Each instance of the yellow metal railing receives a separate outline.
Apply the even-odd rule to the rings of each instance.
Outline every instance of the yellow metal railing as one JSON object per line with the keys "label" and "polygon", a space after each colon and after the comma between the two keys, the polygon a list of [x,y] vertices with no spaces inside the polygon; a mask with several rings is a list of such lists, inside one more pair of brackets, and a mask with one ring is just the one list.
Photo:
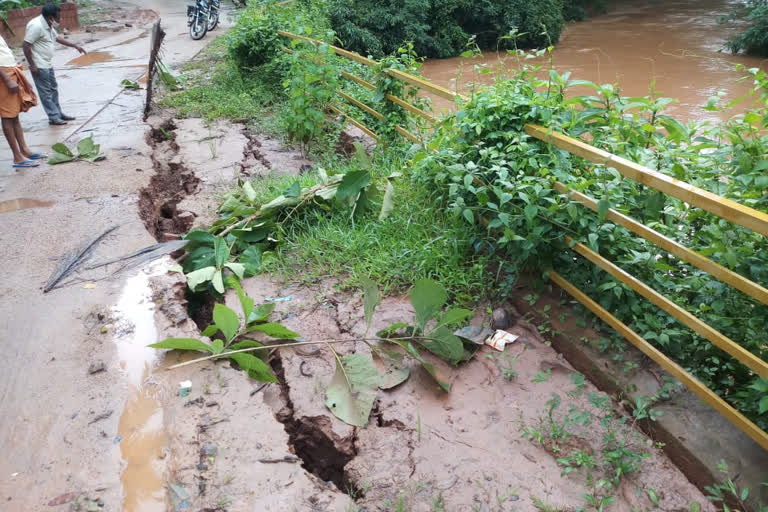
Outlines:
{"label": "yellow metal railing", "polygon": [[[623,176],[768,237],[768,215],[592,146],[584,142],[536,125],[525,125],[524,130],[530,136],[597,164],[613,167]],[[764,448],[768,450],[768,434],[761,429],[693,376],[555,271],[550,271],[550,279],[600,318]],[[567,245],[575,252],[596,265],[698,334],[746,366],[757,375],[768,379],[768,363],[745,349],[740,345],[594,251],[566,236]],[[606,218],[651,242],[660,248],[763,303],[768,305],[768,289],[689,249],[639,222],[613,209],[609,209]],[[392,77],[432,94],[452,100],[466,98],[449,90],[398,70],[391,69],[385,72]],[[571,189],[558,181],[554,186],[556,191],[592,210],[597,212],[597,200]],[[386,99],[432,124],[437,120],[429,114],[397,97],[388,95]],[[385,118],[382,114],[340,90],[336,93],[350,104],[378,119]],[[367,66],[374,66],[376,62],[349,51],[330,45],[335,54]],[[374,138],[375,133],[334,105],[333,110]],[[343,77],[371,90],[376,90],[374,85],[347,72],[342,72]],[[284,37],[303,40],[317,45],[326,43],[283,31],[277,32]],[[401,127],[396,130],[405,137],[416,142],[421,140]]]}

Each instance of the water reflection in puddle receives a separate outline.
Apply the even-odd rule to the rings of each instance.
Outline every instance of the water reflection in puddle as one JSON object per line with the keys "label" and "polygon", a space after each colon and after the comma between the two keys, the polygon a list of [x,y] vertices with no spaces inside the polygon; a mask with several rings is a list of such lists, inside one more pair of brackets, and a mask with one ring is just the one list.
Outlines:
{"label": "water reflection in puddle", "polygon": [[121,367],[125,372],[134,391],[132,397],[126,404],[120,418],[116,440],[120,445],[123,467],[121,478],[124,498],[122,512],[160,512],[165,510],[165,494],[163,478],[163,464],[164,451],[167,440],[164,425],[163,411],[160,400],[161,389],[152,375],[152,370],[157,358],[157,351],[146,346],[157,341],[158,335],[154,320],[154,306],[149,278],[166,272],[169,262],[165,259],[155,263],[127,280],[119,300],[113,311],[116,320],[115,340]]}
{"label": "water reflection in puddle", "polygon": [[43,201],[35,199],[25,198],[21,198],[17,199],[0,201],[0,214],[26,209],[50,207],[55,203],[51,201]]}

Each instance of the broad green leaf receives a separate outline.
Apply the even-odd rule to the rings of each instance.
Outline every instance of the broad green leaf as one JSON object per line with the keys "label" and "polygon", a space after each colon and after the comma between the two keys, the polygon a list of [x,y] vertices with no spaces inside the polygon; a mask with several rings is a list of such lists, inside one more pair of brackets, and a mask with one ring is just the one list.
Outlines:
{"label": "broad green leaf", "polygon": [[344,422],[354,426],[363,427],[367,424],[379,384],[379,376],[373,361],[367,354],[349,354],[337,358],[336,371],[326,391],[326,405],[333,414]]}
{"label": "broad green leaf", "polygon": [[[755,171],[761,171],[768,170],[768,160],[762,160],[755,165],[752,170]],[[55,150],[55,145],[54,148]]]}
{"label": "broad green leaf", "polygon": [[372,168],[372,164],[368,155],[364,147],[358,142],[354,142],[353,144],[356,150],[353,159],[354,161],[360,169],[367,170]]}
{"label": "broad green leaf", "polygon": [[235,279],[231,277],[231,287],[234,288],[238,297],[246,324],[248,323],[248,319],[251,315],[254,309],[254,300],[245,293],[240,283]]}
{"label": "broad green leaf", "polygon": [[301,187],[299,181],[295,181],[289,188],[284,191],[282,195],[287,198],[294,198],[299,196],[301,192]]}
{"label": "broad green leaf", "polygon": [[387,180],[386,188],[382,202],[382,205],[378,219],[383,220],[387,218],[394,208],[394,201],[395,191],[394,186],[390,180]]}
{"label": "broad green leaf", "polygon": [[605,199],[600,199],[597,204],[597,210],[600,221],[604,221],[608,212],[610,208],[610,202]]}
{"label": "broad green leaf", "polygon": [[208,244],[214,244],[215,236],[206,231],[198,229],[195,229],[186,234],[182,239],[186,240]]}
{"label": "broad green leaf", "polygon": [[444,288],[438,283],[430,279],[421,279],[416,282],[411,290],[410,297],[411,302],[416,312],[416,322],[419,329],[423,330],[426,323],[438,313],[447,300],[447,294]]}
{"label": "broad green leaf", "polygon": [[248,353],[239,353],[237,354],[231,354],[227,356],[236,362],[240,368],[247,372],[248,376],[255,380],[263,382],[279,382],[268,365],[264,361],[253,355]]}
{"label": "broad green leaf", "polygon": [[376,283],[364,276],[361,280],[364,292],[364,313],[366,325],[366,334],[370,328],[374,312],[380,300],[380,295]]}
{"label": "broad green leaf", "polygon": [[217,270],[215,266],[210,266],[191,272],[186,275],[188,285],[191,291],[195,291],[198,286],[202,283],[212,280],[214,275]]}
{"label": "broad green leaf", "polygon": [[252,243],[260,242],[264,240],[272,233],[274,226],[270,223],[257,227],[245,229],[238,229],[232,230],[231,234],[236,238],[245,242]]}
{"label": "broad green leaf", "polygon": [[99,154],[100,146],[94,143],[93,136],[88,137],[83,139],[78,143],[77,147],[78,153],[81,158],[85,158],[94,157]]}
{"label": "broad green leaf", "polygon": [[403,354],[396,350],[389,350],[379,347],[373,351],[374,356],[377,356],[382,362],[384,366],[384,372],[379,375],[379,388],[384,390],[393,388],[408,379],[410,375],[410,369],[405,363]]}
{"label": "broad green leaf", "polygon": [[106,156],[103,154],[95,154],[97,155],[80,156],[81,159],[87,161],[91,162],[95,162],[100,161],[106,159]]}
{"label": "broad green leaf", "polygon": [[200,334],[203,336],[210,337],[212,336],[219,331],[219,328],[215,323],[210,325]]}
{"label": "broad green leaf", "polygon": [[338,184],[333,184],[326,187],[324,187],[315,192],[315,196],[323,199],[329,201],[335,198],[338,190]]}
{"label": "broad green leaf", "polygon": [[472,317],[474,313],[472,311],[460,308],[452,308],[447,310],[440,320],[437,326],[447,326],[459,324]]}
{"label": "broad green leaf", "polygon": [[248,348],[255,348],[265,346],[264,344],[256,341],[250,340],[243,340],[229,346],[228,349],[231,350],[240,350]]}
{"label": "broad green leaf", "polygon": [[73,153],[65,144],[61,143],[57,143],[52,146],[53,151],[61,155],[70,157],[74,158],[74,154]]}
{"label": "broad green leaf", "polygon": [[524,208],[524,215],[528,222],[532,222],[535,217],[537,216],[538,212],[538,208],[536,205],[530,204]]}
{"label": "broad green leaf", "polygon": [[240,279],[244,279],[245,269],[245,265],[238,263],[230,262],[223,265],[229,269]]}
{"label": "broad green leaf", "polygon": [[216,325],[222,332],[228,342],[232,340],[239,329],[240,323],[238,316],[232,309],[222,304],[214,304],[213,319]]}
{"label": "broad green leaf", "polygon": [[250,326],[245,332],[261,332],[272,338],[281,339],[292,339],[300,337],[300,334],[292,331],[280,324],[275,322],[267,323]]}
{"label": "broad green leaf", "polygon": [[275,210],[279,210],[290,206],[294,206],[298,205],[301,201],[301,197],[288,198],[281,195],[276,198],[270,202],[264,205],[260,209],[260,211],[266,213],[270,213]]}
{"label": "broad green leaf", "polygon": [[450,384],[441,380],[438,376],[433,364],[428,362],[422,358],[421,354],[418,351],[410,342],[405,342],[397,340],[393,342],[405,350],[408,355],[419,362],[422,366],[429,374],[443,391],[448,392],[450,391]]}
{"label": "broad green leaf", "polygon": [[266,321],[271,313],[275,309],[276,305],[275,303],[268,303],[258,306],[249,316],[247,322],[249,324],[256,322],[256,323],[260,323]]}
{"label": "broad green leaf", "polygon": [[654,489],[649,488],[647,491],[648,496],[653,505],[657,507],[659,506],[659,499]]}
{"label": "broad green leaf", "polygon": [[346,173],[338,187],[336,194],[336,199],[343,202],[350,198],[354,198],[357,197],[360,191],[371,183],[371,178],[370,173],[366,170],[357,170]]}
{"label": "broad green leaf", "polygon": [[464,350],[461,340],[451,332],[448,328],[443,326],[436,329],[429,334],[429,339],[419,340],[419,343],[431,352],[438,356],[455,364],[463,357]]}
{"label": "broad green leaf", "polygon": [[215,267],[215,256],[211,242],[211,246],[204,246],[195,248],[189,252],[183,262],[182,266],[185,272],[190,273],[194,271],[202,269],[206,267]]}
{"label": "broad green leaf", "polygon": [[191,338],[167,338],[161,342],[149,345],[149,347],[161,349],[192,350],[206,352],[212,352],[212,347],[197,339]]}
{"label": "broad green leaf", "polygon": [[211,346],[211,350],[212,354],[216,355],[221,353],[223,351],[224,347],[224,343],[221,339],[216,339],[212,341]]}
{"label": "broad green leaf", "polygon": [[222,294],[224,293],[225,289],[223,281],[223,274],[221,269],[215,271],[213,276],[211,280],[214,289],[218,292]]}
{"label": "broad green leaf", "polygon": [[224,239],[220,237],[216,237],[214,240],[214,250],[215,254],[216,266],[220,268],[224,266],[227,261],[229,257],[230,251],[229,247]]}
{"label": "broad green leaf", "polygon": [[253,202],[256,200],[257,196],[252,184],[250,181],[246,181],[243,185],[242,188],[246,198],[249,202]]}
{"label": "broad green leaf", "polygon": [[393,336],[398,330],[409,328],[413,328],[407,324],[402,322],[391,324],[391,325],[383,329],[376,332],[376,336],[380,338],[388,338]]}
{"label": "broad green leaf", "polygon": [[240,263],[244,265],[246,275],[251,276],[259,273],[263,251],[262,247],[255,245],[250,245],[246,250],[241,253],[238,259]]}
{"label": "broad green leaf", "polygon": [[73,161],[75,157],[62,154],[56,152],[47,159],[47,162],[52,165],[69,162]]}
{"label": "broad green leaf", "polygon": [[760,400],[759,405],[759,414],[763,414],[768,411],[768,396],[765,396]]}

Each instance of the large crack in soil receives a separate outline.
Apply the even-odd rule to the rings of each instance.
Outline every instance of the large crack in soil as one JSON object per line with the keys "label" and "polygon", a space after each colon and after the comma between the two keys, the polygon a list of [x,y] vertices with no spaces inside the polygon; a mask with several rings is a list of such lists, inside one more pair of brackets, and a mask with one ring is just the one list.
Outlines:
{"label": "large crack in soil", "polygon": [[147,136],[147,142],[153,148],[151,158],[155,172],[148,185],[139,191],[139,215],[149,233],[160,242],[180,239],[192,226],[196,215],[192,212],[178,210],[177,205],[187,196],[197,192],[200,180],[196,177],[194,172],[186,167],[179,157],[179,147],[175,140],[176,125],[171,119],[150,121],[150,130]]}
{"label": "large crack in soil", "polygon": [[274,411],[276,419],[283,424],[286,432],[289,436],[289,442],[294,452],[302,461],[302,468],[326,481],[331,482],[341,491],[351,496],[361,496],[362,492],[348,476],[345,467],[357,454],[357,429],[351,438],[341,439],[336,436],[330,438],[327,432],[332,432],[331,421],[327,416],[297,417],[289,394],[290,385],[286,378],[281,356],[277,351],[270,363],[279,381],[281,390],[282,406],[279,410]]}

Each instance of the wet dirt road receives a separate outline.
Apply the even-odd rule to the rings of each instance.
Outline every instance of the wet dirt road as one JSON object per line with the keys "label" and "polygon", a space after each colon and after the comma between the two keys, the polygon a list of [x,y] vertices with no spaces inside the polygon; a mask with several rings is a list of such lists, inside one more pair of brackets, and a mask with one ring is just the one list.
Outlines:
{"label": "wet dirt road", "polygon": [[[648,93],[651,82],[655,81],[655,91],[663,96],[676,98],[680,101],[668,107],[668,112],[681,120],[724,119],[745,110],[747,101],[721,114],[701,110],[709,97],[724,90],[728,101],[748,93],[751,81],[739,81],[747,72],[734,70],[736,66],[768,68],[768,60],[742,56],[734,56],[726,51],[721,52],[724,42],[739,29],[719,24],[718,18],[729,13],[736,2],[732,0],[679,0],[675,1],[647,0],[613,8],[608,14],[568,25],[554,51],[554,63],[559,72],[572,71],[571,79],[586,79],[599,84],[618,83],[624,96],[644,96]],[[436,83],[453,89],[458,75],[462,90],[469,81],[489,82],[497,69],[500,57],[492,52],[487,52],[482,59],[466,59],[458,58],[427,61],[421,72]],[[495,71],[491,74],[474,76],[471,67],[476,64],[485,64]],[[506,68],[516,69],[518,62],[505,55],[502,59]],[[435,100],[436,109],[445,108],[449,102]],[[588,94],[590,89],[574,89],[577,94]]]}
{"label": "wet dirt road", "polygon": [[[128,453],[136,443],[152,437],[157,419],[150,397],[154,390],[144,377],[146,351],[125,349],[131,345],[150,343],[154,327],[143,327],[134,316],[152,316],[148,287],[133,270],[114,277],[106,270],[43,295],[42,289],[63,255],[75,250],[115,225],[119,227],[94,250],[93,261],[121,256],[154,243],[137,214],[137,191],[148,184],[153,170],[142,117],[144,91],[123,91],[119,83],[124,79],[138,80],[146,71],[149,46],[148,25],[106,34],[77,32],[68,36],[91,52],[83,58],[69,48],[57,47],[54,60],[63,110],[78,120],[62,127],[50,127],[40,106],[21,116],[29,144],[34,150],[49,152],[53,143],[66,140],[71,146],[91,133],[108,157],[100,163],[74,163],[13,171],[10,166],[10,153],[4,146],[0,151],[0,266],[6,270],[0,281],[0,339],[3,350],[0,373],[0,510],[12,512],[46,509],[49,503],[66,503],[83,496],[103,498],[106,510],[152,510],[150,503],[163,504],[155,495],[160,477],[142,479],[129,491],[124,491],[120,474],[134,463]],[[137,0],[126,8],[156,9],[166,31],[165,60],[173,69],[192,57],[223,29],[198,42],[186,35],[186,0],[156,2]],[[161,454],[151,454],[161,462]]]}

